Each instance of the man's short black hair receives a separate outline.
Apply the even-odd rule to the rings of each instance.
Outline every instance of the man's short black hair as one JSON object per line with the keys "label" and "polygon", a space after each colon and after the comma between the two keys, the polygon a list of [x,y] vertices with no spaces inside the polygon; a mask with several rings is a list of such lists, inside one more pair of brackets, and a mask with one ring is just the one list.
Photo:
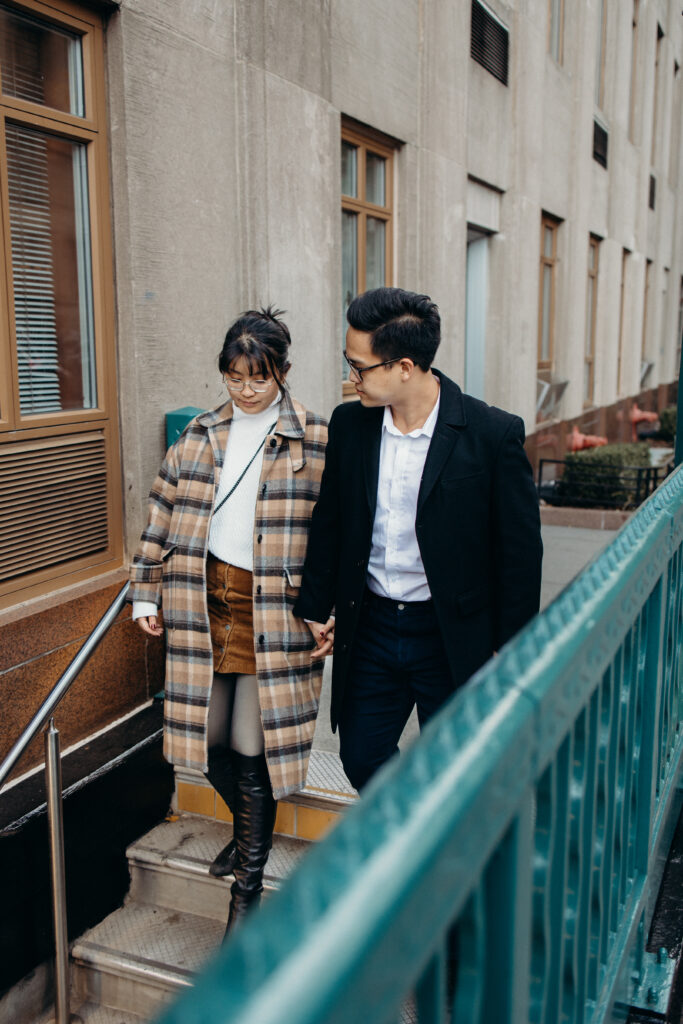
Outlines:
{"label": "man's short black hair", "polygon": [[367,291],[353,299],[347,311],[347,320],[354,329],[371,334],[371,350],[381,360],[408,357],[425,372],[429,370],[440,342],[440,318],[437,305],[427,296],[393,287],[383,287]]}

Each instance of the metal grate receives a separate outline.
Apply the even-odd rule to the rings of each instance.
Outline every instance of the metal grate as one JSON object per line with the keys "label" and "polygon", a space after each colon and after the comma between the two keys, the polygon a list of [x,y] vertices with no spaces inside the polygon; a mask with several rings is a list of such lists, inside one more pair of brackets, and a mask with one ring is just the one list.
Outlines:
{"label": "metal grate", "polygon": [[596,120],[594,123],[593,148],[593,157],[602,167],[607,168],[608,146],[608,134],[606,129]]}
{"label": "metal grate", "polygon": [[100,431],[5,445],[0,450],[0,582],[31,572],[88,555],[107,548],[109,539],[105,438]]}
{"label": "metal grate", "polygon": [[472,7],[471,42],[471,57],[505,85],[508,85],[508,68],[509,34],[504,25],[478,0],[473,0]]}

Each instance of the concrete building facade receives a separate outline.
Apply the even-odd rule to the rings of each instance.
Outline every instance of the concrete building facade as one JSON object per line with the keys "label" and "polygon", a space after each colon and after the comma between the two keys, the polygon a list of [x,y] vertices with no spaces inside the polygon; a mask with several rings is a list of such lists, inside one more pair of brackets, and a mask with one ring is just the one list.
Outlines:
{"label": "concrete building facade", "polygon": [[[19,43],[3,56],[3,218],[6,255],[0,398],[0,461],[58,443],[67,430],[102,432],[107,447],[107,543],[76,558],[60,553],[39,570],[27,559],[0,582],[0,688],[13,699],[0,730],[1,754],[118,589],[143,524],[146,496],[164,452],[164,413],[182,406],[211,407],[224,397],[216,359],[226,327],[241,310],[270,302],[285,309],[293,338],[291,387],[300,400],[327,415],[343,397],[342,314],[352,292],[380,282],[429,293],[440,306],[444,334],[436,365],[486,401],[521,414],[533,441],[561,421],[593,422],[605,408],[672,385],[678,376],[683,298],[683,18],[675,0],[246,0],[15,0],[0,4],[6,37],[20,41],[40,31],[65,32],[84,60],[85,111],[10,87],[7,69],[24,61]],[[18,201],[12,165],[15,124],[86,147],[89,177],[81,189],[91,209],[92,293],[99,393],[92,405],[52,406],[49,418],[24,414],[21,395],[34,370],[22,368],[18,311]],[[93,667],[65,712],[67,739],[75,743],[149,699],[160,686],[160,658],[123,619],[101,653],[108,675]],[[26,497],[30,520],[44,499]],[[109,396],[108,420],[99,419],[104,394]]]}

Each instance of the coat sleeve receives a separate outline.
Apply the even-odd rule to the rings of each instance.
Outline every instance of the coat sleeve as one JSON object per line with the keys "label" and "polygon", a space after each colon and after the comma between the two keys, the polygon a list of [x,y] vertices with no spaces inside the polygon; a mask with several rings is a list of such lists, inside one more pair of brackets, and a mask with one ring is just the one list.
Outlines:
{"label": "coat sleeve", "polygon": [[334,608],[336,595],[340,538],[339,525],[340,503],[336,413],[333,413],[329,423],[325,461],[318,498],[312,514],[306,556],[304,564],[301,588],[292,613],[297,617],[319,622],[325,622]]}
{"label": "coat sleeve", "polygon": [[523,446],[525,436],[523,423],[519,417],[515,417],[502,438],[497,455],[494,479],[493,502],[495,621],[495,650],[499,649],[538,612],[540,604],[541,572],[543,548],[541,539],[539,505],[531,467]]}
{"label": "coat sleeve", "polygon": [[129,577],[131,584],[127,597],[129,602],[138,601],[154,603],[158,609],[161,604],[162,570],[162,555],[168,535],[175,499],[177,484],[177,446],[174,445],[168,452],[150,492],[148,503],[148,520],[130,568]]}

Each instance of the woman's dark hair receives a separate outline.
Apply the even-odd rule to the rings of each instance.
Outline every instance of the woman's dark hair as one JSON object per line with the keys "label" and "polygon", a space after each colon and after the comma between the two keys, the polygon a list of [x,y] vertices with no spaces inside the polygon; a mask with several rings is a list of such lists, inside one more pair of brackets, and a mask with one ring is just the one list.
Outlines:
{"label": "woman's dark hair", "polygon": [[227,331],[218,361],[218,366],[221,373],[227,373],[238,359],[243,357],[247,359],[250,375],[261,374],[265,377],[272,376],[276,381],[282,393],[286,389],[285,376],[291,365],[288,359],[288,352],[291,342],[289,330],[281,318],[285,312],[269,306],[258,310],[249,310],[240,315]]}
{"label": "woman's dark hair", "polygon": [[440,342],[440,318],[437,306],[429,297],[394,287],[382,287],[367,291],[353,299],[347,311],[347,320],[354,329],[371,334],[370,344],[372,352],[381,360],[408,357],[424,371],[428,371]]}

